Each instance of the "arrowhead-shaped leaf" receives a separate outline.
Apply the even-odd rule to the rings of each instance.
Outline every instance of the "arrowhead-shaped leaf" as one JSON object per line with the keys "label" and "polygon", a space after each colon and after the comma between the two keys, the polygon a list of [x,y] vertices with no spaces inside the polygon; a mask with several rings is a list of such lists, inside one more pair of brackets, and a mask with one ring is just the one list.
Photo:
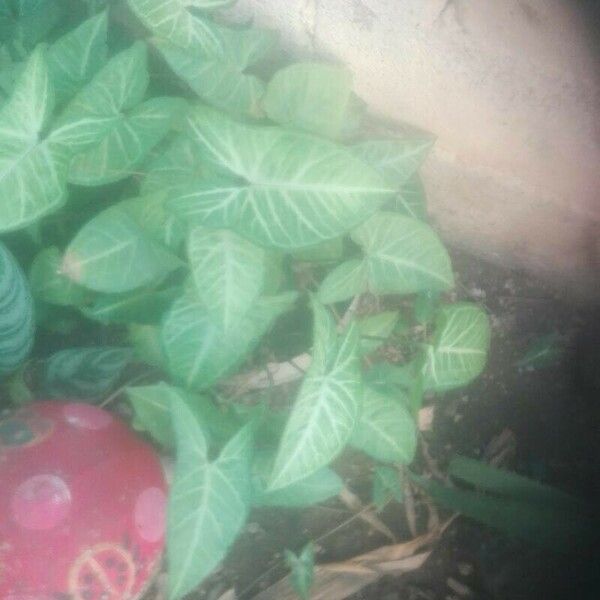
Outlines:
{"label": "arrowhead-shaped leaf", "polygon": [[345,300],[366,291],[369,287],[367,263],[362,259],[351,259],[339,265],[328,273],[324,280],[321,283],[318,294],[320,301],[325,304],[330,304]]}
{"label": "arrowhead-shaped leaf", "polygon": [[190,134],[207,160],[219,167],[231,179],[201,186],[191,186],[175,193],[170,205],[181,218],[189,222],[214,228],[229,228],[261,245],[290,249],[313,245],[325,240],[337,237],[366,220],[394,191],[386,185],[375,171],[355,158],[346,150],[327,141],[286,130],[245,125],[230,120],[206,108],[198,107],[188,117],[187,124]]}
{"label": "arrowhead-shaped leaf", "polygon": [[364,391],[361,415],[350,442],[354,446],[378,461],[408,464],[413,460],[417,442],[415,422],[401,399],[381,394],[367,387]]}
{"label": "arrowhead-shaped leaf", "polygon": [[[280,489],[302,480],[329,464],[343,449],[351,436],[359,415],[362,395],[358,350],[359,340],[356,326],[352,324],[336,345],[333,355],[320,349],[314,356],[284,430],[268,486],[268,491]],[[323,345],[316,340],[322,334],[315,328],[315,347],[319,348]],[[326,332],[326,338],[330,339],[330,335]]]}
{"label": "arrowhead-shaped leaf", "polygon": [[225,333],[230,334],[263,290],[265,277],[266,254],[264,250],[229,230],[210,230],[201,227],[192,229],[188,241],[188,255],[198,297]]}
{"label": "arrowhead-shaped leaf", "polygon": [[417,171],[433,144],[433,139],[421,136],[383,140],[375,140],[363,142],[352,147],[352,151],[362,160],[374,167],[389,183],[398,186],[405,184]]}
{"label": "arrowhead-shaped leaf", "polygon": [[177,441],[177,461],[169,499],[167,518],[168,527],[167,554],[169,565],[169,599],[174,600],[180,598],[197,586],[220,562],[244,525],[251,499],[251,484],[250,465],[252,450],[251,428],[244,428],[229,441],[215,461],[209,461],[205,436],[192,411],[184,402],[172,403],[172,418]]}
{"label": "arrowhead-shaped leaf", "polygon": [[434,391],[443,391],[466,385],[480,374],[485,366],[490,342],[490,329],[489,320],[485,311],[476,304],[460,303],[441,308],[436,321],[436,328],[433,343],[427,348],[423,370],[424,388]]}
{"label": "arrowhead-shaped leaf", "polygon": [[61,104],[75,94],[81,87],[89,82],[97,71],[104,65],[107,59],[107,13],[103,12],[85,21],[75,29],[64,35],[51,45],[48,50],[47,57],[50,78],[53,84],[57,103]]}
{"label": "arrowhead-shaped leaf", "polygon": [[128,291],[157,282],[167,273],[180,266],[181,262],[148,236],[122,207],[116,205],[98,214],[81,229],[69,245],[65,253],[61,267],[62,272],[78,284],[96,291],[108,293],[118,293]]}
{"label": "arrowhead-shaped leaf", "polygon": [[327,64],[311,63],[296,63],[277,71],[269,82],[262,104],[267,116],[278,124],[304,130],[311,133],[335,139],[342,134],[348,115],[352,90],[352,76],[346,69]]}
{"label": "arrowhead-shaped leaf", "polygon": [[34,338],[34,326],[33,303],[28,284],[22,271],[10,252],[0,242],[0,374],[4,374],[15,370],[30,352]]}
{"label": "arrowhead-shaped leaf", "polygon": [[167,358],[168,368],[173,378],[185,387],[201,390],[209,387],[222,377],[234,370],[247,356],[257,344],[278,316],[290,308],[296,297],[294,293],[283,294],[279,296],[260,298],[251,306],[234,330],[225,333],[206,309],[194,289],[190,287],[181,298],[177,300],[166,315],[162,325],[161,335],[163,347]]}

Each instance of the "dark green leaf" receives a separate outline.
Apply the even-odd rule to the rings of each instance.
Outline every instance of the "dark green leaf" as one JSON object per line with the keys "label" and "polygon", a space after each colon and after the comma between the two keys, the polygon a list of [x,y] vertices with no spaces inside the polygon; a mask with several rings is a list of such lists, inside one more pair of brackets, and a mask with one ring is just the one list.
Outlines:
{"label": "dark green leaf", "polygon": [[303,548],[298,556],[288,550],[285,551],[285,556],[286,562],[291,571],[290,577],[292,586],[301,600],[310,600],[310,592],[314,578],[314,546],[312,541]]}

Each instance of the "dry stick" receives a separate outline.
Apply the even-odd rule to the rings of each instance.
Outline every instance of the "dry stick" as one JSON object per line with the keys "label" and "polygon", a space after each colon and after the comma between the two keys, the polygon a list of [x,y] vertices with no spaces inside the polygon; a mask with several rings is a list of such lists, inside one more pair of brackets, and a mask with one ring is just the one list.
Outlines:
{"label": "dry stick", "polygon": [[359,498],[352,492],[348,488],[344,487],[338,496],[341,502],[352,511],[360,515],[360,518],[371,527],[381,533],[391,541],[396,542],[396,537],[392,531],[370,510],[363,510],[365,508]]}

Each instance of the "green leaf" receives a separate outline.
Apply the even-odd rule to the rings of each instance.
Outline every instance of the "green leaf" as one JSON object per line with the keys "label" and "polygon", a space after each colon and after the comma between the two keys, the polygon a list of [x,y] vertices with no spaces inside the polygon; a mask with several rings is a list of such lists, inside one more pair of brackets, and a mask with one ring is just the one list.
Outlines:
{"label": "green leaf", "polygon": [[185,238],[185,230],[181,223],[165,208],[168,195],[165,191],[161,191],[122,201],[119,206],[127,212],[148,237],[175,252],[179,251]]}
{"label": "green leaf", "polygon": [[406,403],[400,399],[381,394],[373,389],[365,388],[363,395],[363,406],[360,418],[352,435],[350,442],[353,446],[363,451],[376,460],[395,463],[408,464],[413,460],[417,442],[415,422],[406,407]]}
{"label": "green leaf", "polygon": [[167,517],[167,555],[170,567],[168,580],[169,598],[173,600],[180,598],[192,590],[211,573],[223,558],[245,523],[251,497],[250,464],[252,448],[251,428],[244,428],[230,440],[216,460],[209,462],[205,436],[192,411],[184,402],[177,402],[172,405],[172,417],[177,440],[177,461],[169,498]]}
{"label": "green leaf", "polygon": [[395,500],[400,503],[404,503],[404,493],[402,480],[398,469],[385,466],[378,466],[374,471],[372,498],[375,506],[378,511],[382,510],[387,503],[391,500]]}
{"label": "green leaf", "polygon": [[257,506],[277,506],[290,508],[311,506],[338,495],[342,491],[343,483],[340,477],[332,470],[328,468],[323,468],[302,480],[283,488],[269,492],[265,492],[265,483],[272,469],[274,456],[269,452],[261,452],[256,455],[253,465],[256,475],[254,479],[255,489],[253,504]]}
{"label": "green leaf", "polygon": [[385,140],[375,140],[363,142],[351,147],[356,156],[375,168],[391,185],[400,186],[406,184],[416,172],[427,155],[433,144],[433,140],[425,137],[409,137]]}
{"label": "green leaf", "polygon": [[436,291],[423,291],[416,296],[413,311],[416,322],[422,325],[429,323],[436,315],[440,303],[441,297],[440,293]]}
{"label": "green leaf", "polygon": [[266,259],[264,250],[229,230],[210,230],[200,227],[192,230],[188,239],[188,255],[197,294],[200,300],[222,330],[227,335],[232,333],[264,288]]}
{"label": "green leaf", "polygon": [[321,320],[315,319],[313,360],[308,370],[284,430],[268,487],[269,491],[280,489],[302,480],[330,463],[343,449],[349,440],[358,418],[361,404],[361,391],[360,364],[358,354],[359,340],[356,326],[352,324],[344,335],[334,343],[332,348],[326,348],[332,338],[329,324],[324,326]]}
{"label": "green leaf", "polygon": [[335,139],[339,138],[343,131],[348,115],[352,90],[352,76],[347,69],[328,64],[312,63],[296,63],[277,71],[269,82],[262,104],[267,116],[278,124],[304,130],[311,133]]}
{"label": "green leaf", "polygon": [[288,550],[285,551],[285,559],[288,566],[291,570],[290,574],[291,584],[299,598],[306,600],[310,600],[310,592],[314,579],[314,545],[310,541],[303,549],[298,556]]}
{"label": "green leaf", "polygon": [[448,474],[453,477],[487,492],[519,500],[547,506],[552,506],[557,510],[579,512],[584,508],[584,504],[581,500],[553,487],[514,473],[501,469],[493,467],[480,461],[456,455],[451,461],[448,468]]}
{"label": "green leaf", "polygon": [[477,377],[485,368],[490,341],[490,329],[489,320],[485,311],[477,305],[466,303],[459,303],[441,308],[436,321],[436,328],[433,343],[427,347],[423,369],[423,379],[425,389],[438,392],[464,386]]}
{"label": "green leaf", "polygon": [[225,333],[208,312],[192,288],[188,288],[181,298],[177,300],[166,315],[162,325],[161,336],[169,371],[174,379],[186,388],[201,390],[207,388],[232,371],[247,357],[276,319],[291,307],[296,297],[296,293],[288,293],[278,296],[261,298],[247,311],[234,330]]}
{"label": "green leaf", "polygon": [[61,206],[65,200],[65,181],[68,165],[69,154],[41,136],[48,123],[54,107],[54,99],[45,59],[44,47],[39,47],[30,56],[16,84],[13,94],[0,111],[0,231],[8,231],[22,228]]}
{"label": "green leaf", "polygon": [[361,338],[360,345],[360,351],[362,355],[369,354],[378,349],[393,332],[400,320],[400,313],[397,311],[387,311],[376,314],[369,315],[358,320],[357,323]]}
{"label": "green leaf", "polygon": [[259,78],[254,75],[244,73],[237,63],[230,62],[217,58],[208,57],[201,51],[178,47],[165,40],[157,39],[153,43],[174,73],[186,82],[193,91],[202,99],[211,105],[231,113],[244,116],[259,117],[261,114],[259,102],[265,91],[265,85]]}
{"label": "green leaf", "polygon": [[97,399],[111,391],[121,376],[124,369],[131,360],[131,352],[128,348],[108,347],[85,347],[83,348],[71,348],[57,352],[47,359],[42,373],[40,387],[44,397],[53,398],[66,398]]}
{"label": "green leaf", "polygon": [[15,370],[25,359],[31,350],[34,339],[34,325],[33,302],[27,281],[20,267],[12,255],[2,243],[0,243],[0,374],[5,374]]}
{"label": "green leaf", "polygon": [[184,3],[186,6],[195,8],[199,10],[208,11],[212,11],[231,6],[236,3],[237,0],[184,0]]}
{"label": "green leaf", "polygon": [[47,55],[49,74],[54,87],[57,104],[61,104],[73,96],[81,87],[89,82],[95,74],[105,63],[107,59],[107,14],[105,11],[85,21],[75,29],[62,36],[49,47]]}
{"label": "green leaf", "polygon": [[127,333],[127,339],[132,346],[134,351],[135,357],[142,362],[158,368],[163,368],[166,361],[160,340],[160,327],[152,325],[137,325],[133,324],[128,326]]}
{"label": "green leaf", "polygon": [[29,278],[32,294],[37,300],[61,306],[78,306],[85,302],[89,294],[85,289],[77,285],[65,276],[60,274],[61,254],[57,247],[48,247],[39,252],[34,258],[30,267]]}
{"label": "green leaf", "polygon": [[126,292],[161,280],[166,274],[180,265],[179,259],[170,254],[162,247],[147,237],[145,233],[121,206],[115,205],[97,215],[82,228],[69,245],[63,258],[61,271],[76,283],[93,290],[108,293]]}
{"label": "green leaf", "polygon": [[199,155],[196,144],[186,136],[180,134],[170,141],[167,147],[156,154],[144,170],[145,176],[141,184],[140,190],[141,194],[148,194],[180,185],[184,182],[192,184],[202,183],[214,176],[214,171]]}
{"label": "green leaf", "polygon": [[416,173],[407,179],[405,183],[401,185],[398,195],[392,202],[392,207],[397,211],[407,216],[427,222],[428,216],[425,192],[423,184],[419,175]]}
{"label": "green leaf", "polygon": [[19,50],[29,50],[36,46],[58,23],[63,13],[63,7],[55,0],[12,0],[11,2],[4,0],[0,9],[0,41],[8,41]]}
{"label": "green leaf", "polygon": [[344,252],[344,242],[343,237],[339,237],[321,243],[316,245],[303,248],[296,250],[292,253],[293,258],[300,262],[307,262],[326,263],[339,261],[342,257]]}
{"label": "green leaf", "polygon": [[487,525],[498,529],[510,535],[527,541],[541,547],[568,552],[585,546],[595,530],[594,523],[588,511],[569,511],[565,513],[564,507],[557,511],[555,506],[518,500],[508,497],[496,497],[444,486],[434,481],[412,475],[413,479],[438,503],[451,510],[460,512]]}
{"label": "green leaf", "polygon": [[162,316],[180,293],[180,287],[172,287],[162,290],[140,290],[128,293],[103,295],[97,296],[91,306],[81,308],[81,312],[89,318],[106,324],[111,323],[132,324],[130,323],[151,325],[159,322]]}
{"label": "green leaf", "polygon": [[449,256],[441,241],[431,228],[420,221],[389,212],[379,212],[352,233],[353,240],[363,248],[368,276],[368,291],[377,294],[408,294],[426,290],[441,291],[451,288],[454,282]]}
{"label": "green leaf", "polygon": [[561,335],[556,332],[554,332],[541,336],[532,341],[523,357],[516,363],[517,367],[523,369],[535,369],[544,368],[558,364],[565,353],[565,341]]}
{"label": "green leaf", "polygon": [[366,263],[363,259],[352,259],[342,263],[328,273],[324,280],[320,283],[318,294],[320,301],[325,304],[330,304],[345,300],[364,292],[368,289],[368,271]]}
{"label": "green leaf", "polygon": [[192,3],[179,0],[128,0],[129,6],[140,20],[153,34],[156,38],[164,39],[174,45],[191,52],[196,55],[201,54],[208,59],[217,59],[237,66],[241,69],[245,69],[263,58],[273,45],[276,37],[273,33],[255,28],[239,29],[232,29],[219,24],[196,13],[189,11],[188,6]]}
{"label": "green leaf", "polygon": [[130,110],[127,114],[115,119],[115,123],[99,143],[83,153],[76,156],[71,164],[69,172],[69,181],[80,185],[93,186],[115,182],[134,173],[137,166],[143,161],[150,149],[164,137],[171,128],[174,118],[183,105],[179,98],[153,98]]}
{"label": "green leaf", "polygon": [[229,228],[261,245],[291,249],[313,245],[339,236],[367,219],[392,192],[374,171],[354,158],[344,149],[324,140],[286,130],[245,125],[230,120],[208,109],[199,107],[188,116],[187,129],[205,158],[235,179],[203,185],[187,186],[173,195],[171,206],[180,217],[190,223],[216,228]]}

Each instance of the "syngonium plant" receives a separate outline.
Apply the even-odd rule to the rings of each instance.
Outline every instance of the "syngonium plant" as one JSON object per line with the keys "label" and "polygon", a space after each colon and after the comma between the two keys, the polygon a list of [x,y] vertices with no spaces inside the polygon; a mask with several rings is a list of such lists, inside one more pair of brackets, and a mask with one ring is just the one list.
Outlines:
{"label": "syngonium plant", "polygon": [[[0,370],[13,373],[32,347],[34,304],[38,333],[56,338],[62,350],[47,357],[42,347],[34,352],[35,391],[28,390],[27,367],[6,380],[14,401],[26,401],[35,393],[98,399],[113,391],[125,365],[143,365],[147,382],[126,388],[135,426],[177,457],[168,511],[169,597],[180,598],[199,584],[223,559],[253,506],[307,506],[337,495],[343,483],[330,464],[350,445],[373,458],[391,489],[396,466],[410,464],[416,450],[416,418],[424,396],[464,386],[480,374],[486,362],[490,333],[486,311],[473,303],[449,303],[445,294],[455,284],[448,252],[428,222],[418,169],[433,141],[423,134],[364,139],[364,110],[354,94],[347,69],[314,61],[280,67],[273,59],[278,40],[271,30],[223,25],[217,10],[233,3],[229,0],[127,0],[126,4],[85,1],[29,3],[15,0],[0,7],[0,233],[30,274],[28,283],[7,249],[0,252]],[[84,329],[110,344],[74,348],[72,341]],[[308,310],[312,311],[312,337],[305,332]],[[271,393],[285,380],[285,394]],[[292,338],[304,345],[292,352]]]}

